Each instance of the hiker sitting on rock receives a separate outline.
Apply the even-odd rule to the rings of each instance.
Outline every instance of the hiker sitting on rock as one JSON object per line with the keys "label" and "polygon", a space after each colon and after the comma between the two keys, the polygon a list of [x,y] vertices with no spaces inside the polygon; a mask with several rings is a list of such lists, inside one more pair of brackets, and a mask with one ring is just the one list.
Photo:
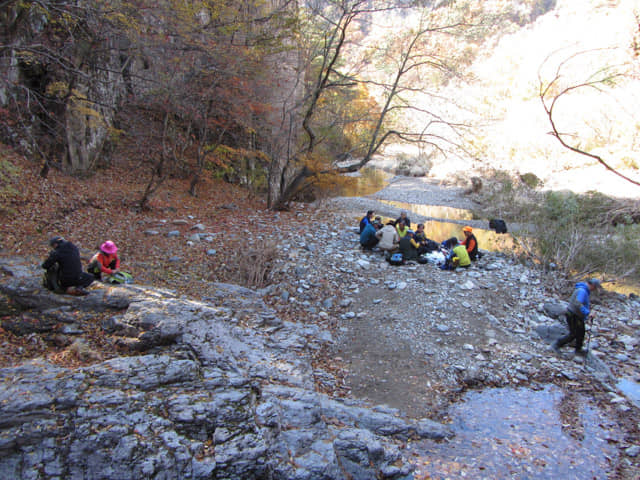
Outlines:
{"label": "hiker sitting on rock", "polygon": [[410,229],[409,228],[405,222],[405,220],[399,219],[396,222],[396,230],[400,238],[403,238],[407,233]]}
{"label": "hiker sitting on rock", "polygon": [[408,229],[411,229],[411,222],[405,211],[401,211],[400,217],[396,219],[396,225],[397,225],[402,221]]}
{"label": "hiker sitting on rock", "polygon": [[375,222],[366,224],[360,236],[360,241],[361,247],[365,250],[370,250],[378,244],[379,240],[376,235],[377,229],[381,227],[381,224],[377,221],[373,221]]}
{"label": "hiker sitting on rock", "polygon": [[561,347],[575,339],[575,354],[584,356],[588,353],[582,349],[585,333],[585,322],[590,313],[590,294],[595,290],[601,288],[601,283],[597,278],[593,278],[585,282],[579,282],[575,285],[575,289],[570,299],[566,315],[569,328],[569,334],[559,339],[553,344],[553,348],[557,350]]}
{"label": "hiker sitting on rock", "polygon": [[399,240],[399,250],[401,254],[402,253],[404,261],[417,260],[419,255],[418,253],[418,249],[420,245],[414,240],[414,234],[412,231],[408,231],[404,237]]}
{"label": "hiker sitting on rock", "polygon": [[459,244],[457,238],[453,237],[444,242],[450,248],[444,262],[440,267],[442,270],[454,270],[458,267],[467,268],[472,264],[466,249],[463,245]]}
{"label": "hiker sitting on rock", "polygon": [[385,252],[390,252],[394,251],[398,249],[398,243],[400,239],[395,227],[395,222],[391,219],[383,228],[377,231],[376,236],[379,240],[378,247]]}
{"label": "hiker sitting on rock", "polygon": [[414,239],[419,245],[418,250],[418,254],[421,255],[433,251],[438,250],[438,244],[434,241],[427,238],[424,229],[424,224],[421,223],[417,225],[417,229],[414,235]]}
{"label": "hiker sitting on rock", "polygon": [[359,225],[359,232],[361,235],[363,231],[367,224],[373,224],[374,212],[373,210],[368,210],[365,216],[360,220]]}
{"label": "hiker sitting on rock", "polygon": [[472,232],[472,227],[468,226],[463,227],[463,231],[465,238],[461,243],[466,249],[468,254],[471,261],[475,261],[479,258],[478,249],[478,243],[476,238]]}
{"label": "hiker sitting on rock", "polygon": [[100,247],[100,251],[98,252],[92,257],[88,266],[88,272],[92,274],[96,280],[101,280],[102,274],[111,275],[116,274],[120,267],[120,260],[117,254],[117,247],[113,241],[107,239]]}
{"label": "hiker sitting on rock", "polygon": [[84,288],[88,287],[94,280],[93,276],[87,273],[82,271],[82,265],[78,248],[72,243],[59,236],[49,239],[49,244],[53,249],[50,253],[47,259],[43,262],[42,267],[46,270],[44,278],[45,287],[58,293],[65,293],[73,295],[85,295],[89,293]]}

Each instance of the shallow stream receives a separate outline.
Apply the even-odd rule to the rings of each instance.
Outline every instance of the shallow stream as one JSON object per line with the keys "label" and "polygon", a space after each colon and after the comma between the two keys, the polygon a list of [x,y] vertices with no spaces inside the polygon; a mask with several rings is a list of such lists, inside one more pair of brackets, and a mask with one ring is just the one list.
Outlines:
{"label": "shallow stream", "polygon": [[458,478],[483,479],[605,479],[615,463],[616,450],[619,434],[614,427],[589,400],[579,395],[568,396],[556,386],[548,385],[538,390],[527,388],[500,388],[469,392],[449,409],[449,420],[456,436],[448,442],[415,444],[409,447],[417,463],[415,479],[439,479]]}

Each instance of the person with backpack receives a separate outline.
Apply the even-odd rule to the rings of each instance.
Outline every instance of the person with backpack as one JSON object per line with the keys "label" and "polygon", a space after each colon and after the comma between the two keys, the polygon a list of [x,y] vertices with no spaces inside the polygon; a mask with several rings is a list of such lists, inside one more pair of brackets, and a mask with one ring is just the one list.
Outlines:
{"label": "person with backpack", "polygon": [[566,316],[570,333],[558,339],[552,346],[555,350],[559,350],[561,347],[575,339],[575,355],[586,356],[587,352],[582,349],[585,333],[585,322],[590,314],[590,296],[593,291],[602,288],[600,280],[596,278],[592,278],[586,282],[580,282],[576,283],[573,293],[569,300],[569,305],[567,309]]}
{"label": "person with backpack", "polygon": [[92,274],[96,280],[101,280],[103,273],[107,275],[113,275],[118,272],[120,265],[120,260],[117,254],[118,249],[114,242],[110,240],[108,240],[101,244],[99,251],[91,258],[88,267],[88,272]]}
{"label": "person with backpack", "polygon": [[359,225],[359,232],[361,235],[363,231],[367,224],[372,224],[375,212],[372,210],[368,210],[365,216],[360,220]]}
{"label": "person with backpack", "polygon": [[362,231],[360,235],[360,243],[363,250],[370,250],[378,244],[380,239],[376,236],[377,230],[381,225],[376,221],[373,223],[367,223]]}
{"label": "person with backpack", "polygon": [[399,241],[399,251],[402,255],[405,261],[417,260],[419,255],[418,252],[419,245],[414,239],[414,234],[412,231],[408,231]]}
{"label": "person with backpack", "polygon": [[48,258],[42,263],[42,268],[46,270],[43,281],[46,288],[58,293],[66,293],[72,295],[87,295],[88,293],[85,289],[93,282],[94,276],[82,271],[82,265],[78,248],[71,242],[59,236],[55,236],[49,240],[49,244],[53,249],[49,254]]}
{"label": "person with backpack", "polygon": [[468,226],[463,227],[463,232],[465,239],[461,243],[466,249],[468,254],[471,261],[475,261],[479,258],[478,247],[478,243],[476,238],[472,232],[472,227]]}
{"label": "person with backpack", "polygon": [[384,227],[376,232],[376,236],[379,240],[378,247],[385,252],[389,252],[394,251],[398,249],[398,244],[400,239],[396,230],[394,221],[390,220]]}

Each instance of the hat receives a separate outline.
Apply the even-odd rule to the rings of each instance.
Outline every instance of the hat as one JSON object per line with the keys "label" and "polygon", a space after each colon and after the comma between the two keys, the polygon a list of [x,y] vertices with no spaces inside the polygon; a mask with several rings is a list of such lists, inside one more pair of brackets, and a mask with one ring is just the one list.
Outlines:
{"label": "hat", "polygon": [[470,226],[466,226],[462,228],[463,232],[472,232],[472,227]]}
{"label": "hat", "polygon": [[107,240],[100,246],[100,250],[108,254],[114,254],[118,251],[117,247],[113,241]]}
{"label": "hat", "polygon": [[64,241],[64,238],[60,236],[54,236],[49,239],[49,244],[52,248],[55,245]]}
{"label": "hat", "polygon": [[596,288],[602,288],[602,285],[600,280],[596,278],[592,278],[587,281],[587,283],[595,287]]}

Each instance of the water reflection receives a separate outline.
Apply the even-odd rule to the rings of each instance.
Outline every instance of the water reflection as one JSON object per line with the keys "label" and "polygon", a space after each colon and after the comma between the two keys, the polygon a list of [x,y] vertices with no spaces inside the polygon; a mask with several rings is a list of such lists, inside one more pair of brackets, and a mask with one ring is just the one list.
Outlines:
{"label": "water reflection", "polygon": [[[618,434],[610,431],[613,427],[596,408],[583,397],[573,396],[569,401],[558,387],[548,386],[540,390],[502,388],[467,393],[463,399],[450,410],[451,426],[457,435],[450,442],[430,445],[422,452],[414,445],[418,458],[416,479],[472,478],[477,479],[489,479],[504,478],[515,479],[606,478],[612,466],[609,462],[617,453],[609,441],[615,441]],[[566,411],[571,411],[571,418],[566,418]]]}
{"label": "water reflection", "polygon": [[358,172],[342,175],[345,179],[345,184],[340,186],[338,195],[343,196],[353,197],[371,195],[381,190],[388,185],[389,181],[392,177],[392,175],[384,171],[372,168],[363,168]]}
{"label": "water reflection", "polygon": [[640,408],[640,384],[630,379],[621,379],[616,385],[617,388],[624,393],[624,395],[632,401],[636,406]]}
{"label": "water reflection", "polygon": [[468,210],[438,205],[411,204],[402,202],[383,200],[381,202],[418,215],[425,217],[453,220],[472,220],[473,216],[472,212]]}

